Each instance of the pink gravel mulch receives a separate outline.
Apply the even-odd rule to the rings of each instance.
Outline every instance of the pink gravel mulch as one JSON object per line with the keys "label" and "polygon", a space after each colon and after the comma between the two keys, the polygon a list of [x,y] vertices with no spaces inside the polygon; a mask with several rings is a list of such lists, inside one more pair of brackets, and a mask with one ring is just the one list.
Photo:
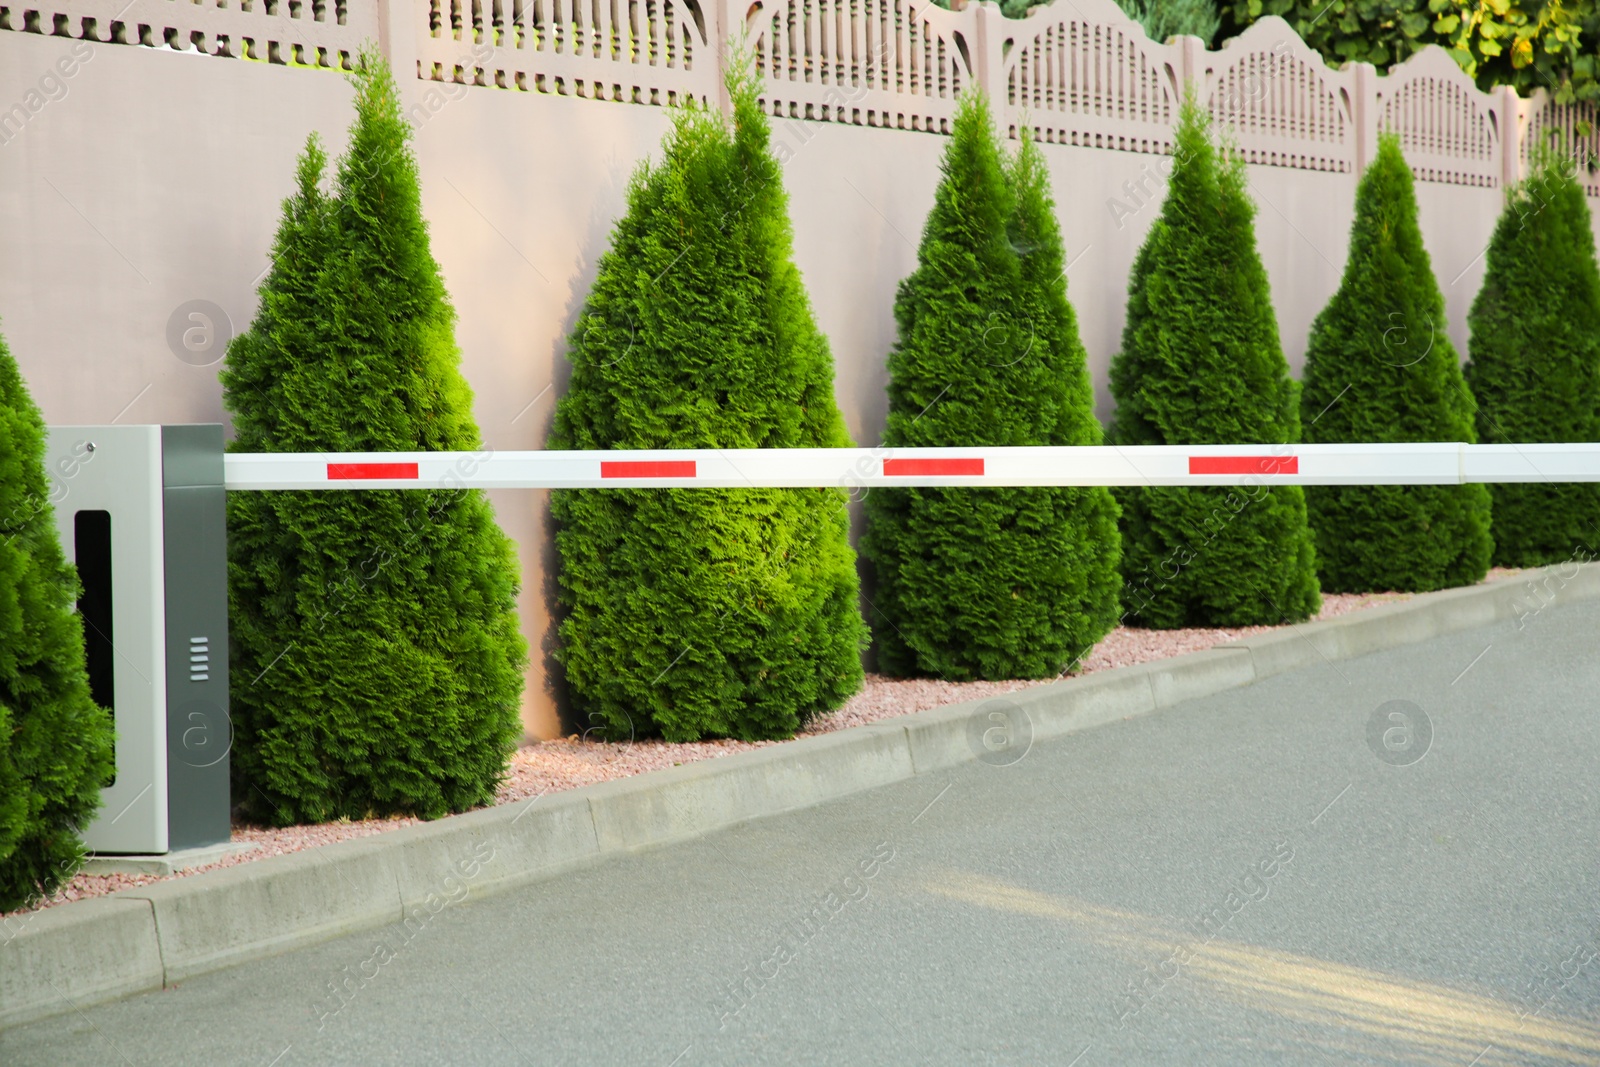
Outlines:
{"label": "pink gravel mulch", "polygon": [[[496,805],[528,800],[538,796],[783,742],[722,740],[675,744],[653,739],[617,744],[583,740],[575,735],[522,746],[511,758],[508,775],[496,793]],[[33,910],[350,839],[369,836],[417,823],[415,818],[391,818],[274,828],[235,826],[231,839],[261,846],[250,853],[172,875],[78,874],[54,896]],[[863,725],[940,706],[1005,694],[1055,680],[953,682],[929,679],[894,679],[868,674],[863,689],[837,711],[811,722],[801,737]],[[1202,628],[1160,631],[1118,627],[1096,647],[1083,666],[1084,674],[1186,654],[1278,629],[1269,625],[1226,629]],[[1409,599],[1412,593],[1324,594],[1319,620],[1341,616],[1363,608]],[[1485,580],[1493,581],[1516,575],[1517,571],[1495,567]]]}

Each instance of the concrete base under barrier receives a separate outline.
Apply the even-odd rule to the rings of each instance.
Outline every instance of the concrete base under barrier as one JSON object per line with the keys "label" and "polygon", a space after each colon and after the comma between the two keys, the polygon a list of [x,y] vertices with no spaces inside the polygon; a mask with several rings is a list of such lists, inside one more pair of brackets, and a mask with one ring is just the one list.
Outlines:
{"label": "concrete base under barrier", "polygon": [[92,855],[86,859],[81,869],[82,873],[94,875],[115,874],[141,874],[168,875],[181,871],[216,863],[228,858],[256,850],[261,847],[255,843],[229,842],[215,845],[194,848],[154,855]]}

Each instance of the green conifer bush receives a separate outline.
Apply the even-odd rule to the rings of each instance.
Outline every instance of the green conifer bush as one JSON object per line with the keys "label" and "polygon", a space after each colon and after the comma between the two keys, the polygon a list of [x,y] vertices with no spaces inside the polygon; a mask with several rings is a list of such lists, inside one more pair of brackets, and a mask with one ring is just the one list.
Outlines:
{"label": "green conifer bush", "polygon": [[[1527,180],[1511,192],[1488,249],[1485,279],[1469,315],[1471,361],[1465,373],[1477,402],[1476,423],[1479,439],[1486,443],[1600,442],[1600,284],[1588,205],[1571,160],[1552,157],[1543,158]],[[1592,548],[1600,534],[1600,483],[1531,483],[1493,484],[1494,563],[1523,568],[1565,560],[1581,548]]]}
{"label": "green conifer bush", "polygon": [[[490,802],[520,733],[519,706],[527,651],[515,614],[519,577],[514,552],[480,490],[230,492],[228,506],[235,800],[248,814],[281,823],[400,813],[432,818]],[[356,76],[356,119],[330,195],[320,188],[326,157],[313,136],[299,164],[296,192],[286,202],[254,323],[231,343],[222,379],[239,452],[474,451],[482,448],[453,335],[454,312],[431,254],[415,165],[393,80],[381,57],[368,52]]]}
{"label": "green conifer bush", "polygon": [[[1419,230],[1412,174],[1393,135],[1383,136],[1376,157],[1359,182],[1348,257],[1340,287],[1313,324],[1304,367],[1301,412],[1307,443],[1475,441],[1471,401],[1456,352],[1447,335],[1444,302]],[[1491,552],[1489,491],[1484,485],[1311,486],[1305,489],[1323,588],[1340,592],[1383,590],[1424,591],[1475,583],[1486,574]]]}
{"label": "green conifer bush", "polygon": [[[922,236],[917,268],[900,286],[895,309],[900,336],[888,359],[890,404],[884,443],[887,447],[1089,445],[1101,443],[1085,356],[1066,291],[1063,250],[1042,152],[1026,135],[1014,162],[1005,161],[983,95],[972,90],[962,96],[942,166],[943,176]],[[879,667],[887,674],[999,679],[1048,677],[1079,661],[1116,623],[1119,549],[1114,500],[1104,488],[877,488],[867,496],[863,549],[875,579],[873,624]]]}
{"label": "green conifer bush", "polygon": [[[559,557],[560,650],[574,713],[616,737],[649,732],[677,742],[721,735],[749,739],[788,737],[813,716],[839,707],[862,683],[860,657],[865,641],[844,489],[751,489],[584,489],[552,493]],[[675,111],[661,163],[641,165],[568,346],[573,378],[557,409],[549,448],[586,449],[849,447],[850,441],[834,398],[832,358],[794,264],[786,195],[754,77],[734,62],[728,79],[733,121],[694,106]]]}
{"label": "green conifer bush", "polygon": [[100,791],[112,772],[112,726],[110,714],[92,702],[86,673],[83,626],[72,610],[80,587],[76,571],[66,560],[58,538],[45,468],[45,427],[8,349],[0,339],[0,913],[30,905],[60,887],[75,872],[84,850],[78,833],[100,807]]}
{"label": "green conifer bush", "polygon": [[[1118,406],[1107,440],[1118,445],[1229,443],[1274,446],[1297,442],[1300,432],[1295,389],[1280,344],[1267,276],[1255,248],[1253,205],[1246,195],[1242,161],[1220,159],[1210,140],[1208,115],[1191,97],[1182,108],[1166,200],[1133,266],[1122,347],[1111,363],[1111,387]],[[1117,493],[1124,513],[1123,602],[1130,622],[1156,628],[1274,624],[1307,618],[1320,608],[1314,553],[1301,487],[1272,484],[1266,471],[1250,485],[1237,488],[1128,488]]]}

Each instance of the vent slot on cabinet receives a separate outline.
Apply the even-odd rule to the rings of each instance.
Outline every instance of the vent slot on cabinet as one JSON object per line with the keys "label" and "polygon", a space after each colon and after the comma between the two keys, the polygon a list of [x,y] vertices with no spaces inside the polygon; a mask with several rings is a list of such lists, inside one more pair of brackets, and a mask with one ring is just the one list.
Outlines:
{"label": "vent slot on cabinet", "polygon": [[209,637],[198,636],[189,638],[189,682],[203,682],[209,679],[210,660],[209,651]]}

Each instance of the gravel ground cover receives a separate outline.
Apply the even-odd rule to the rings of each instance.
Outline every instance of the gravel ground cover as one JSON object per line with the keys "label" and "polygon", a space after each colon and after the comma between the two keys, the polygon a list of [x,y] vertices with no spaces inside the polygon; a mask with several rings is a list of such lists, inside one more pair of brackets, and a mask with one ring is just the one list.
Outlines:
{"label": "gravel ground cover", "polygon": [[[525,745],[512,756],[507,778],[496,794],[497,805],[783,742],[748,742],[729,740],[674,744],[652,739],[615,743],[592,740],[576,735]],[[389,831],[419,822],[413,818],[391,818],[272,828],[235,825],[232,840],[257,844],[255,851],[173,875],[79,874],[54,896],[37,907],[42,908],[205,871]],[[1054,680],[951,682],[934,679],[894,679],[868,674],[863,688],[838,711],[811,722],[802,737],[866,724],[943,705],[1009,693]],[[1278,629],[1267,626],[1237,628],[1202,628],[1159,631],[1118,627],[1097,646],[1083,666],[1084,674],[1180,655]],[[1412,593],[1370,593],[1366,594],[1324,594],[1319,619],[1333,618],[1376,605],[1409,599]],[[1487,582],[1512,576],[1518,571],[1497,568],[1489,573]]]}

